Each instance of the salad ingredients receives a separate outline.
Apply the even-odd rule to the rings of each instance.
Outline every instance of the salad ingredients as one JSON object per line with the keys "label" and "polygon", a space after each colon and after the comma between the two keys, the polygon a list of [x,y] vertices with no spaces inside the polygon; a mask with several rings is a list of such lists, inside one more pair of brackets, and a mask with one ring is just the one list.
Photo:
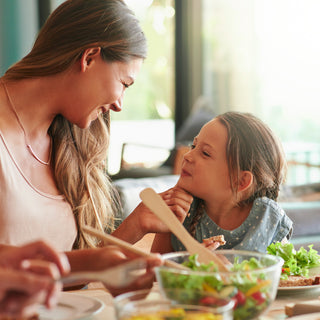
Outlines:
{"label": "salad ingredients", "polygon": [[223,317],[220,315],[215,315],[211,313],[204,312],[186,311],[185,310],[180,308],[175,308],[177,309],[173,309],[166,311],[157,311],[159,312],[145,314],[141,313],[137,315],[132,316],[128,318],[122,319],[125,320],[223,320]]}
{"label": "salad ingredients", "polygon": [[292,243],[286,243],[276,242],[268,246],[267,251],[269,254],[281,257],[284,261],[283,268],[282,266],[281,280],[287,280],[291,276],[296,276],[309,277],[309,269],[315,267],[320,266],[320,256],[317,251],[318,250],[312,249],[313,245],[308,245],[309,251],[302,247],[297,251],[296,251]]}
{"label": "salad ingredients", "polygon": [[197,260],[197,255],[191,255],[188,260],[182,264],[195,271],[201,271],[197,274],[182,274],[184,273],[175,274],[165,269],[161,269],[161,282],[166,294],[170,299],[183,304],[195,304],[214,307],[225,304],[230,299],[234,301],[234,320],[251,319],[256,318],[272,301],[270,294],[270,288],[272,288],[272,280],[268,278],[263,272],[253,272],[265,267],[261,262],[255,258],[241,261],[236,257],[229,274],[216,272],[217,268],[212,262],[208,264],[200,264]]}

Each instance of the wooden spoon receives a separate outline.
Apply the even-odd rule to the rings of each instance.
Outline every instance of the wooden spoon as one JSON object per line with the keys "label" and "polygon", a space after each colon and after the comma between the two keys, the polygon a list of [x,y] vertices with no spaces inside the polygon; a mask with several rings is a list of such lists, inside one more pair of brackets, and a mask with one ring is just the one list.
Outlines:
{"label": "wooden spoon", "polygon": [[177,218],[164,201],[152,188],[146,188],[140,192],[140,197],[145,205],[171,230],[183,244],[189,253],[198,255],[198,262],[207,264],[212,261],[215,263],[220,271],[227,271],[228,269],[224,262],[216,254],[205,247],[192,237]]}
{"label": "wooden spoon", "polygon": [[[104,233],[98,230],[88,226],[83,226],[82,229],[83,231],[96,237],[108,243],[111,243],[129,251],[138,255],[142,257],[152,257],[154,254],[148,252],[133,246],[133,245],[125,241],[115,237],[109,234]],[[164,260],[164,264],[169,267],[181,269],[186,270],[190,270],[189,268],[173,261],[169,260]]]}
{"label": "wooden spoon", "polygon": [[96,281],[100,281],[104,283],[109,286],[117,288],[121,288],[127,286],[137,279],[141,273],[139,271],[146,268],[146,262],[140,259],[136,259],[129,262],[124,263],[114,267],[109,268],[104,270],[96,271],[85,271],[73,272],[56,280],[61,282],[64,284],[70,284],[81,281],[88,281],[92,280]]}

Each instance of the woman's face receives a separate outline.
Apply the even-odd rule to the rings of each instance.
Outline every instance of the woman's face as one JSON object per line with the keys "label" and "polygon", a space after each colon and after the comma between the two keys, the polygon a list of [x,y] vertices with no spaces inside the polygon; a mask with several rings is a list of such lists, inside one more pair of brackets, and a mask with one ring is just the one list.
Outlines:
{"label": "woman's face", "polygon": [[189,192],[193,195],[206,201],[223,201],[223,199],[229,199],[232,195],[229,173],[226,155],[226,148],[228,136],[227,130],[224,125],[221,124],[219,120],[214,119],[203,126],[198,135],[194,140],[191,150],[184,155],[181,173],[178,185]]}
{"label": "woman's face", "polygon": [[89,127],[92,121],[96,120],[99,114],[111,110],[118,112],[122,110],[122,106],[125,89],[133,84],[144,60],[137,58],[126,63],[122,62],[107,62],[103,60],[99,52],[92,55],[82,61],[81,72],[77,75],[76,84],[71,85],[73,90],[72,99],[68,104],[72,106],[64,115],[68,120],[81,128],[85,128]]}

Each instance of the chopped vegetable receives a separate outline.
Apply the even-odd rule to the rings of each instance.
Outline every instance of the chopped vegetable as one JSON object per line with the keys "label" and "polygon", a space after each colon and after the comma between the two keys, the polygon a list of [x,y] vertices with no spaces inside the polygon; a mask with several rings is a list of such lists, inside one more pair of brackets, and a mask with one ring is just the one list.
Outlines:
{"label": "chopped vegetable", "polygon": [[251,272],[255,270],[265,267],[259,260],[253,258],[239,262],[239,258],[235,258],[231,271],[230,276],[222,275],[219,272],[215,273],[217,269],[213,263],[205,264],[200,264],[197,260],[197,255],[191,255],[188,261],[182,263],[186,266],[195,271],[208,271],[208,274],[204,273],[194,274],[173,273],[164,269],[161,270],[161,280],[163,288],[170,299],[183,304],[195,304],[214,307],[225,304],[228,299],[235,301],[234,312],[234,320],[245,320],[255,318],[265,310],[272,300],[270,293],[272,286],[272,281],[262,272]]}
{"label": "chopped vegetable", "polygon": [[292,243],[285,243],[277,242],[269,245],[267,249],[267,253],[280,257],[285,261],[282,268],[281,279],[286,280],[290,275],[303,276],[308,277],[309,273],[309,269],[320,265],[320,256],[317,251],[318,250],[312,249],[313,245],[308,245],[309,251],[302,247],[297,251],[296,251]]}
{"label": "chopped vegetable", "polygon": [[245,295],[248,296],[255,294],[255,293],[260,291],[263,287],[269,286],[271,284],[271,280],[269,279],[267,280],[263,280],[259,282],[258,283],[258,284],[248,290]]}
{"label": "chopped vegetable", "polygon": [[122,319],[125,320],[223,320],[223,317],[220,315],[215,315],[211,313],[204,312],[186,311],[183,309],[179,308],[175,308],[167,311],[160,311],[146,314],[140,313],[137,315],[132,316],[128,318]]}

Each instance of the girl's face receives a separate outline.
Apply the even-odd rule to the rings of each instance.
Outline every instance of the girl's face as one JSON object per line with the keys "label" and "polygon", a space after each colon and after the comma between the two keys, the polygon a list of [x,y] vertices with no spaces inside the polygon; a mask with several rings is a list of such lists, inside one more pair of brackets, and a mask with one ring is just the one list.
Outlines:
{"label": "girl's face", "polygon": [[213,119],[202,127],[197,137],[195,137],[192,147],[184,156],[180,178],[178,182],[178,185],[195,196],[207,202],[208,201],[216,200],[220,202],[225,199],[228,200],[232,196],[232,192],[230,184],[229,172],[226,155],[226,148],[228,136],[226,128],[217,119]]}
{"label": "girl's face", "polygon": [[68,102],[72,107],[65,111],[64,115],[68,120],[81,128],[85,128],[89,127],[92,121],[96,120],[99,114],[111,110],[118,112],[122,110],[122,106],[125,89],[133,84],[144,60],[138,58],[130,60],[128,63],[122,62],[107,62],[102,59],[99,51],[87,56],[87,59],[81,58],[81,72],[77,74],[76,80],[72,85],[73,94],[70,94],[72,101]]}

